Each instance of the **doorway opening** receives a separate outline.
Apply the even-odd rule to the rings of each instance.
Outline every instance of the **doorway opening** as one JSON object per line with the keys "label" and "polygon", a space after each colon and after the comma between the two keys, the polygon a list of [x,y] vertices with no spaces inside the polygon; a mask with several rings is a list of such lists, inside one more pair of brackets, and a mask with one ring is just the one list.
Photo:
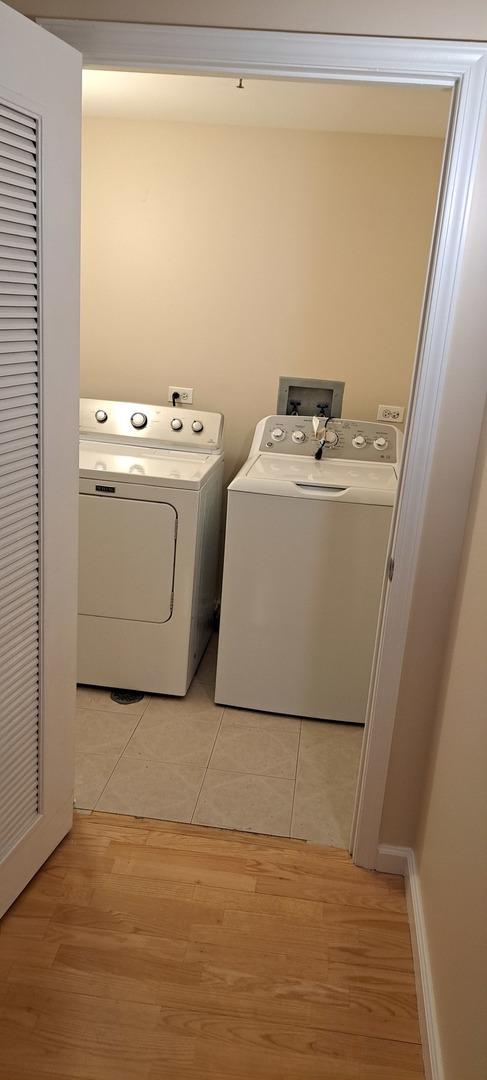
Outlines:
{"label": "doorway opening", "polygon": [[[400,444],[408,411],[452,94],[441,88],[313,82],[96,70],[84,72],[82,251],[81,394],[88,399],[166,404],[170,386],[192,388],[194,406],[225,415],[225,478],[228,483],[247,459],[255,426],[263,417],[275,414],[280,376],[344,382],[342,419],[377,426],[379,408],[388,410],[380,422]],[[354,718],[288,709],[242,708],[242,701],[214,702],[218,640],[215,632],[185,697],[154,695],[130,706],[114,705],[108,688],[82,686],[79,691],[76,805],[80,808],[164,818],[294,837],[348,847],[364,729]],[[346,638],[348,617],[337,591],[329,608],[325,581],[316,597],[314,678],[338,632]],[[295,606],[304,592],[310,597],[328,540],[317,526],[314,570],[306,560],[283,586],[290,658],[299,652],[300,640],[293,637]],[[350,558],[343,571],[348,584],[355,573],[355,594],[362,597],[366,572],[377,549],[373,535],[358,525],[362,562]],[[397,474],[374,592],[377,627],[400,460],[390,464]],[[344,687],[351,683],[359,660],[353,642],[340,674]],[[297,528],[308,529],[301,503],[295,499]],[[368,629],[368,672],[370,677],[375,634]],[[250,665],[243,673],[248,682],[256,677]],[[360,471],[363,463],[354,457],[350,467]]]}

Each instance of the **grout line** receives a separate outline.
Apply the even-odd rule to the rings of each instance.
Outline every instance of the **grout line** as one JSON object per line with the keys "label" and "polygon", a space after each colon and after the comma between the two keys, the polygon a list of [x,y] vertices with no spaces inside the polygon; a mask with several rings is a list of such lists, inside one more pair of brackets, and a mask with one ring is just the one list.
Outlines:
{"label": "grout line", "polygon": [[[145,712],[145,708],[144,711],[139,718],[129,738],[119,754],[102,790],[99,795],[93,807],[89,808],[78,807],[73,799],[73,806],[75,810],[88,810],[91,812],[95,811],[102,796],[113,774],[125,751],[130,741],[138,727]],[[98,756],[98,751],[88,752],[94,756]],[[108,713],[111,712],[111,715],[119,715],[114,713],[109,710],[100,710]],[[77,754],[75,750],[75,769],[76,767]],[[103,751],[99,751],[100,755],[104,753]],[[126,714],[130,716],[134,714]]]}
{"label": "grout line", "polygon": [[296,768],[294,780],[293,794],[292,803],[290,825],[290,831],[289,836],[292,837],[292,833],[293,825],[295,801],[296,791],[296,787],[298,775],[299,767],[299,759],[301,739],[303,721],[301,717],[300,723],[296,761]]}
{"label": "grout line", "polygon": [[124,754],[127,747],[139,725],[142,718],[142,715],[138,721],[132,733],[127,742],[122,749],[118,757],[96,802],[92,810],[96,810],[99,802],[103,795],[105,790],[112,777],[115,770]]}
{"label": "grout line", "polygon": [[123,749],[121,757],[123,756],[135,734],[138,729],[148,707],[151,699],[149,695],[147,703],[136,724],[134,728]]}
{"label": "grout line", "polygon": [[153,696],[152,694],[147,694],[147,702],[144,709],[143,710],[139,719],[140,724],[140,720],[144,717],[147,710],[149,706]]}
{"label": "grout line", "polygon": [[289,782],[295,782],[295,776],[284,776],[266,772],[257,772],[253,770],[240,768],[239,769],[224,767],[226,768],[212,766],[209,762],[207,769],[209,771],[235,775],[236,776],[245,776],[243,775],[261,777],[267,779],[276,779]]}
{"label": "grout line", "polygon": [[208,771],[210,763],[221,728],[225,708],[223,708],[221,714],[219,723],[213,742],[206,767],[204,771],[203,777],[196,799],[191,817],[190,823],[193,824],[196,811],[199,799]]}
{"label": "grout line", "polygon": [[[92,812],[97,809],[98,804],[118,764],[123,754],[125,748],[124,747],[116,760],[114,765],[107,779],[105,784],[96,801],[94,807],[90,808]],[[76,805],[74,809],[77,809]]]}
{"label": "grout line", "polygon": [[125,752],[130,742],[138,728],[151,700],[151,695],[148,695],[147,703],[136,724],[130,736],[117,759],[113,768],[109,775],[105,784],[92,810],[96,810],[100,801],[113,774]]}

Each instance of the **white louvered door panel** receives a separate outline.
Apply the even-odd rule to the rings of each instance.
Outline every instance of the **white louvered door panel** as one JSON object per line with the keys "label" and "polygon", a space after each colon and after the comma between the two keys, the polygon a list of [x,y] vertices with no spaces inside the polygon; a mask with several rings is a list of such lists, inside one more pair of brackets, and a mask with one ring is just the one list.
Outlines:
{"label": "white louvered door panel", "polygon": [[80,55],[0,2],[0,916],[71,827],[73,795],[73,732],[76,648],[78,330],[79,264],[79,151],[81,60]]}
{"label": "white louvered door panel", "polygon": [[38,126],[36,118],[0,104],[0,593],[2,602],[0,613],[0,859],[5,856],[38,816],[39,800],[40,668],[39,663],[40,569],[39,531],[39,422],[38,287],[37,160]]}

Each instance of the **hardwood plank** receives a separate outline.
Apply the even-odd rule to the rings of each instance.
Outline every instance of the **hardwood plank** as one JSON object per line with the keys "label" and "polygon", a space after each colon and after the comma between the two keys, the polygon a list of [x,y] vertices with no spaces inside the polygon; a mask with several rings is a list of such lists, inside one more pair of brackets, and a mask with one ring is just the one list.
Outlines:
{"label": "hardwood plank", "polygon": [[[241,857],[247,859],[254,857],[265,866],[267,860],[294,860],[309,859],[312,854],[312,846],[301,840],[224,830],[216,828],[210,830],[194,825],[190,833],[181,835],[177,832],[160,832],[154,829],[148,830],[147,847],[166,847],[185,852],[190,851]],[[329,859],[343,864],[350,862],[350,856],[344,850],[333,848]]]}
{"label": "hardwood plank", "polygon": [[79,927],[121,932],[134,935],[153,934],[159,937],[187,940],[193,927],[201,925],[217,925],[223,921],[224,910],[182,898],[165,898],[148,896],[138,893],[97,887],[93,891],[93,896],[89,905],[79,906],[59,904],[52,916],[51,925]]}
{"label": "hardwood plank", "polygon": [[13,1076],[27,1080],[37,1080],[40,1075],[53,1080],[59,1080],[60,1076],[74,1080],[146,1080],[151,1065],[142,1063],[136,1045],[130,1053],[126,1047],[121,1047],[117,1054],[115,1030],[108,1045],[91,1044],[86,1028],[76,1034],[68,1030],[63,1034],[55,1034],[39,1025],[29,1033],[14,1020],[0,1020],[0,1042],[2,1049],[0,1076],[4,1080],[12,1080]]}
{"label": "hardwood plank", "polygon": [[127,874],[109,873],[100,870],[76,866],[62,871],[66,891],[62,893],[63,897],[68,897],[71,888],[73,900],[79,895],[81,901],[84,890],[92,894],[93,890],[98,887],[112,889],[118,891],[127,891],[133,894],[139,893],[145,896],[164,898],[192,899],[195,887],[192,883],[188,883],[176,881],[167,881],[163,878],[145,877],[140,877],[132,873]]}
{"label": "hardwood plank", "polygon": [[62,868],[49,867],[45,866],[38,873],[27,887],[22,896],[27,896],[34,892],[37,897],[43,896],[59,900],[68,899],[81,903],[89,903],[92,892],[92,887],[89,880],[80,876],[76,878],[75,873]]}
{"label": "hardwood plank", "polygon": [[5,979],[12,973],[16,966],[26,963],[33,971],[38,968],[50,967],[54,959],[57,949],[57,944],[48,942],[45,939],[41,940],[4,934],[0,926],[0,978]]}
{"label": "hardwood plank", "polygon": [[196,1068],[202,1072],[189,1071],[180,1075],[197,1076],[230,1076],[244,1080],[256,1076],[266,1080],[280,1075],[298,1080],[314,1077],[329,1080],[375,1080],[382,1076],[391,1080],[420,1080],[423,1076],[420,1048],[416,1046],[406,1046],[385,1040],[323,1032],[310,1026],[252,1022],[240,1019],[230,1022],[225,1018],[206,1018],[200,1013],[178,1013],[163,1009],[162,1022],[172,1034],[176,1032],[193,1041]]}
{"label": "hardwood plank", "polygon": [[213,904],[219,908],[223,905],[226,912],[231,910],[280,915],[300,921],[318,923],[323,922],[323,904],[316,901],[247,892],[222,888],[214,888],[207,886],[195,886],[193,895],[195,900],[208,904]]}
{"label": "hardwood plank", "polygon": [[[208,1069],[224,1067],[228,1076],[277,1076],[280,1067],[283,1076],[342,1078],[355,1077],[359,1080],[374,1076],[369,1067],[392,1069],[403,1056],[403,1065],[393,1072],[395,1080],[418,1078],[418,1049],[375,1039],[324,1032],[310,1026],[293,1025],[226,1017],[209,1017],[202,1011],[163,1009],[115,1002],[101,1005],[97,999],[81,996],[66,997],[55,993],[43,995],[19,986],[12,1007],[27,1001],[35,1023],[41,1025],[44,1037],[48,1036],[62,1057],[67,1039],[79,1053],[85,1033],[89,1030],[89,1066],[91,1070],[101,1055],[115,1054],[122,1047],[131,1070],[135,1052],[143,1076],[148,1064],[154,1069],[168,1069],[170,1076],[183,1076],[185,1067],[190,1069],[188,1075],[199,1076],[198,1069],[207,1062]],[[12,1033],[15,1026],[12,1022],[2,1030]],[[7,1048],[7,1057],[11,1060],[13,1055]]]}
{"label": "hardwood plank", "polygon": [[424,1080],[410,942],[402,880],[357,869],[346,852],[294,841],[94,813],[76,816],[73,829],[13,907],[0,928],[0,1041],[0,1080],[177,1080],[354,1080]]}
{"label": "hardwood plank", "polygon": [[[294,925],[296,930],[294,936],[290,928],[287,937],[283,937],[279,930],[273,931],[272,927],[268,927],[268,932],[250,929],[246,931],[237,929],[235,925],[227,925],[226,920],[222,926],[194,926],[191,931],[191,943],[201,943],[222,948],[234,949],[236,946],[243,955],[255,953],[266,956],[285,952],[289,957],[294,954],[298,956],[319,959],[322,964],[327,964],[331,946],[349,946],[350,943],[358,949],[359,943],[358,931],[343,931],[340,927],[331,929],[330,933],[315,939],[305,933],[306,929],[314,928],[314,924],[307,926]],[[248,914],[225,912],[225,920],[229,914]],[[288,920],[291,925],[293,920]]]}
{"label": "hardwood plank", "polygon": [[382,875],[374,874],[374,880],[367,884],[355,882],[353,878],[337,877],[331,872],[329,876],[320,877],[310,874],[299,879],[298,877],[276,876],[258,876],[256,883],[256,892],[274,895],[297,897],[326,903],[356,907],[371,907],[376,909],[406,913],[405,894],[397,888],[391,887],[389,883],[380,882]]}
{"label": "hardwood plank", "polygon": [[82,846],[74,844],[61,844],[51,856],[49,862],[49,868],[58,869],[84,868],[109,873],[114,869],[114,859],[106,854],[108,848],[99,848],[95,845]]}
{"label": "hardwood plank", "polygon": [[[232,870],[222,861],[222,866],[208,865],[203,857],[194,861],[194,857],[153,851],[143,847],[140,853],[132,850],[128,845],[113,845],[110,850],[114,855],[110,869],[122,875],[149,876],[170,881],[184,882],[194,885],[208,885],[246,891],[255,891],[255,877],[236,867]],[[125,851],[118,851],[125,847]]]}
{"label": "hardwood plank", "polygon": [[33,943],[35,939],[42,939],[49,924],[49,917],[32,917],[7,913],[2,922],[2,934],[4,938],[11,936],[28,938],[32,943],[31,948],[34,947]]}
{"label": "hardwood plank", "polygon": [[83,994],[101,999],[120,1000],[200,1012],[207,1018],[221,1017],[246,1019],[250,1022],[275,1022],[286,1024],[311,1025],[324,1032],[334,1032],[395,1040],[407,1043],[418,1043],[419,1035],[416,1019],[409,1014],[409,1002],[396,1002],[391,994],[373,995],[367,991],[352,1002],[350,993],[342,988],[335,988],[313,977],[293,978],[274,971],[259,976],[243,978],[223,966],[167,963],[142,970],[138,965],[134,976],[121,974],[124,967],[123,960],[117,966],[110,957],[97,955],[94,961],[85,950],[66,949],[63,956],[48,970],[39,969],[30,973],[27,964],[12,972],[11,981],[37,986],[45,990],[58,990],[65,994]]}
{"label": "hardwood plank", "polygon": [[367,931],[357,930],[358,942],[354,943],[350,934],[350,942],[332,943],[329,948],[328,957],[330,963],[337,963],[380,968],[392,969],[408,973],[413,972],[413,962],[411,949],[406,941],[402,944],[383,942],[380,935]]}
{"label": "hardwood plank", "polygon": [[77,972],[96,973],[111,976],[123,976],[129,971],[131,978],[142,984],[167,984],[192,985],[201,980],[201,966],[197,963],[187,963],[173,955],[181,943],[171,943],[164,939],[151,938],[149,948],[143,938],[139,945],[125,942],[121,935],[113,935],[109,942],[105,939],[101,945],[98,941],[91,947],[84,945],[60,945],[53,962],[54,969],[60,966]]}
{"label": "hardwood plank", "polygon": [[302,924],[295,919],[275,914],[229,910],[225,910],[223,924],[230,929],[263,937],[267,941],[271,938],[297,942],[319,948],[321,943],[326,949],[330,943],[354,941],[358,933],[362,934],[366,933],[370,942],[376,938],[382,944],[396,944],[406,946],[410,954],[410,938],[408,922],[402,918],[391,925],[389,918],[382,919],[381,913],[374,911],[371,919],[371,909],[367,910],[365,919],[360,919],[360,909],[351,907],[335,908],[331,918],[326,917],[329,913],[328,905],[322,905],[322,918],[320,926]]}
{"label": "hardwood plank", "polygon": [[191,942],[195,942],[230,948],[238,947],[242,952],[260,952],[265,955],[283,951],[290,957],[293,953],[327,962],[331,960],[344,964],[369,965],[379,968],[385,967],[408,972],[412,971],[412,958],[409,935],[390,940],[378,930],[364,930],[333,925],[329,927],[300,926],[291,920],[282,920],[280,927],[274,927],[268,923],[260,929],[257,920],[271,917],[256,915],[251,923],[244,918],[248,913],[225,912],[224,923],[219,926],[194,925],[191,931]]}

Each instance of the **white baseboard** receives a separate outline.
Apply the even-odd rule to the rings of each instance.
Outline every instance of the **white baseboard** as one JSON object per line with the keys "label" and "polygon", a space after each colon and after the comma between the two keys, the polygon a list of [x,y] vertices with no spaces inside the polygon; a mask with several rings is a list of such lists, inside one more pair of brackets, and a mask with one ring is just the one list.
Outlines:
{"label": "white baseboard", "polygon": [[406,895],[411,933],[421,1034],[422,1040],[425,1069],[427,1080],[444,1080],[444,1073],[432,975],[420,884],[414,852],[410,847],[407,854]]}
{"label": "white baseboard", "polygon": [[405,879],[407,904],[411,935],[419,1017],[425,1072],[427,1080],[445,1080],[435,1002],[433,983],[419,877],[413,849],[406,847],[396,847],[388,845],[379,845],[376,862],[376,869],[382,872],[402,874]]}
{"label": "white baseboard", "polygon": [[399,874],[406,878],[408,870],[408,858],[409,848],[382,844],[378,848],[375,867],[376,870],[384,873]]}

